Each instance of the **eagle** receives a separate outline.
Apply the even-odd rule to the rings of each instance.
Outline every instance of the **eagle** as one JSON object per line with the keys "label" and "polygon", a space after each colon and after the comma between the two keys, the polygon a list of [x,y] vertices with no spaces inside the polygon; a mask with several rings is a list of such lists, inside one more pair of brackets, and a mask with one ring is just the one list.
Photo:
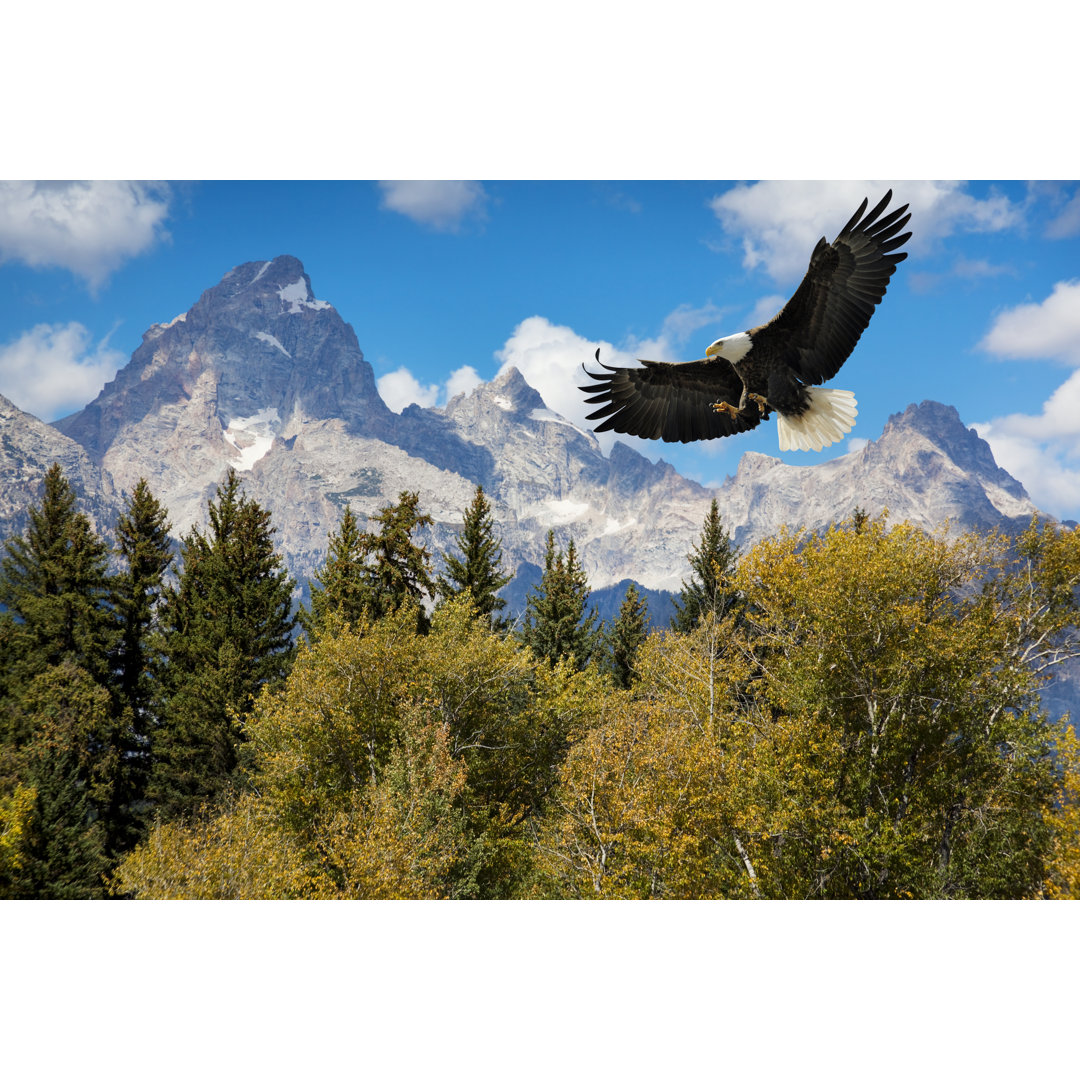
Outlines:
{"label": "eagle", "polygon": [[882,216],[892,197],[891,189],[868,214],[865,200],[830,245],[823,236],[812,252],[807,273],[791,298],[771,320],[754,328],[717,339],[706,350],[705,359],[680,363],[643,360],[637,368],[612,367],[599,361],[602,372],[582,368],[593,383],[578,387],[588,395],[585,402],[601,406],[587,416],[598,432],[611,431],[674,443],[719,438],[750,430],[775,411],[780,449],[818,450],[841,439],[854,425],[857,404],[852,391],[817,388],[834,376],[849,357],[880,301],[896,266],[908,256],[898,250],[912,232],[897,235],[910,219],[907,204]]}

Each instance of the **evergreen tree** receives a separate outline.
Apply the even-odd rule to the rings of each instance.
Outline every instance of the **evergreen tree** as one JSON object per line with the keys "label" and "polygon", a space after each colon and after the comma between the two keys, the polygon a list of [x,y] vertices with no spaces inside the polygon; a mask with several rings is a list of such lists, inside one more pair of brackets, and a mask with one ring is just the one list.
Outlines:
{"label": "evergreen tree", "polygon": [[104,686],[110,683],[110,655],[116,639],[116,622],[108,602],[107,545],[95,535],[87,517],[75,509],[75,496],[59,465],[55,463],[46,472],[42,505],[29,510],[31,520],[26,535],[7,541],[8,554],[0,564],[0,603],[12,616],[5,634],[4,690],[15,697],[38,674],[64,660],[71,660]]}
{"label": "evergreen tree", "polygon": [[22,782],[36,793],[26,824],[18,873],[0,892],[15,898],[52,899],[88,899],[104,897],[103,876],[110,867],[109,812],[123,767],[109,693],[87,674],[67,659],[36,676],[21,699],[34,733],[20,754]]}
{"label": "evergreen tree", "polygon": [[565,553],[556,549],[553,530],[548,530],[546,542],[544,569],[541,581],[527,599],[527,608],[521,634],[523,643],[530,648],[537,657],[546,659],[553,665],[561,659],[570,658],[579,670],[586,666],[597,650],[599,639],[595,610],[585,617],[585,610],[590,594],[586,576],[578,561],[575,545],[571,538]]}
{"label": "evergreen tree", "polygon": [[635,584],[630,582],[621,605],[618,617],[608,633],[606,665],[616,686],[627,690],[636,679],[634,665],[638,648],[648,635],[648,624],[647,605],[638,592]]}
{"label": "evergreen tree", "polygon": [[416,604],[418,632],[426,632],[430,623],[422,607],[424,598],[434,599],[436,587],[429,570],[430,555],[425,548],[413,542],[413,531],[433,524],[431,516],[419,511],[419,492],[402,491],[397,504],[388,506],[370,519],[381,527],[378,532],[361,534],[358,539],[358,549],[365,563],[363,571],[364,602],[370,617],[377,619],[397,610],[405,603]]}
{"label": "evergreen tree", "polygon": [[123,720],[125,766],[112,814],[122,835],[116,837],[118,848],[129,849],[142,832],[140,814],[146,793],[151,761],[149,741],[153,687],[152,672],[159,658],[150,644],[156,607],[163,594],[163,579],[172,561],[167,512],[152,494],[145,479],[140,479],[117,523],[118,549],[127,566],[112,579],[113,599],[120,622],[120,637],[114,663]]}
{"label": "evergreen tree", "polygon": [[446,572],[437,582],[438,591],[445,600],[468,591],[480,617],[486,619],[493,629],[500,630],[505,628],[504,621],[496,614],[506,606],[506,600],[496,595],[511,579],[512,575],[501,573],[501,543],[495,534],[491,503],[484,494],[482,486],[478,485],[471,505],[465,513],[462,533],[458,540],[461,557],[450,554],[445,555]]}
{"label": "evergreen tree", "polygon": [[367,610],[367,590],[365,586],[364,556],[361,541],[363,534],[350,507],[346,506],[339,533],[330,533],[326,563],[316,575],[316,584],[312,584],[310,590],[310,607],[299,612],[300,624],[309,637],[315,637],[333,612],[350,625],[355,624]]}
{"label": "evergreen tree", "polygon": [[181,542],[182,569],[176,587],[168,589],[162,610],[160,647],[164,657],[150,794],[166,818],[186,813],[221,793],[236,770],[238,748],[242,738],[239,720],[263,685],[276,685],[287,673],[292,654],[292,632],[297,619],[290,613],[292,584],[273,548],[270,514],[243,494],[238,476],[232,469],[209,506],[210,526],[205,535],[196,526]]}
{"label": "evergreen tree", "polygon": [[714,497],[707,513],[699,542],[687,557],[694,572],[689,583],[684,580],[679,596],[674,601],[675,613],[670,622],[674,630],[685,633],[692,631],[706,612],[720,617],[735,607],[738,601],[737,593],[728,583],[735,567],[737,552],[721,523],[717,502]]}

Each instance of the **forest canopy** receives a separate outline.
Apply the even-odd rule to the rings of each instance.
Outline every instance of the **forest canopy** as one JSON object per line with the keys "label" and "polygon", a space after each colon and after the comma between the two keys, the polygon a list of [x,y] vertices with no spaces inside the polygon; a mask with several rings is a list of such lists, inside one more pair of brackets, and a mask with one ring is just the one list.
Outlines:
{"label": "forest canopy", "polygon": [[209,505],[210,528],[184,536],[174,564],[164,511],[143,484],[128,503],[115,553],[91,530],[59,468],[51,469],[27,534],[10,542],[0,573],[0,721],[0,897],[265,898],[1067,898],[1080,890],[1080,745],[1066,718],[1047,716],[1038,693],[1062,662],[1080,655],[1080,532],[1035,519],[1020,537],[933,534],[859,513],[820,534],[784,533],[738,553],[712,504],[669,627],[655,627],[635,590],[610,624],[599,623],[575,548],[548,534],[543,576],[518,623],[502,616],[496,591],[507,582],[489,501],[478,487],[459,545],[439,575],[420,539],[428,519],[410,491],[364,525],[347,512],[303,609],[273,545],[273,524],[232,473]]}

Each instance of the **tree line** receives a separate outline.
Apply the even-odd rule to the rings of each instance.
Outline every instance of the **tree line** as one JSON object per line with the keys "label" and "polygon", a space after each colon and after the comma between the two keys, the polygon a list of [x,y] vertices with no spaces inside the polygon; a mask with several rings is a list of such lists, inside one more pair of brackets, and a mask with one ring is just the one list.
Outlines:
{"label": "tree line", "polygon": [[8,541],[0,579],[0,898],[601,898],[612,897],[731,898],[1069,897],[1080,891],[1080,745],[1067,722],[1044,714],[1038,690],[1061,662],[1080,654],[1080,532],[1034,520],[1021,537],[930,534],[858,512],[819,535],[784,533],[739,553],[711,503],[669,626],[654,628],[633,584],[611,624],[599,623],[577,549],[547,533],[542,575],[514,625],[498,592],[508,583],[489,499],[478,485],[457,543],[438,572],[417,534],[432,521],[408,490],[362,527],[347,507],[303,606],[273,544],[273,523],[231,470],[208,505],[209,524],[185,534],[174,557],[166,512],[142,480],[125,500],[112,549],[91,528],[59,466],[51,467],[25,534]]}

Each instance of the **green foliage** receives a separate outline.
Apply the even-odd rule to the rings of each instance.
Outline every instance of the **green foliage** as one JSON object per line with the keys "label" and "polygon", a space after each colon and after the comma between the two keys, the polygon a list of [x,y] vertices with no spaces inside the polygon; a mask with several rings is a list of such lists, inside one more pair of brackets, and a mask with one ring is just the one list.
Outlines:
{"label": "green foliage", "polygon": [[23,807],[16,875],[0,886],[0,895],[40,899],[87,899],[104,897],[104,876],[109,867],[108,809],[113,805],[122,766],[108,692],[68,659],[36,676],[21,700],[34,735],[19,753],[21,780],[35,793],[32,804]]}
{"label": "green foliage", "polygon": [[172,561],[167,512],[152,494],[144,478],[139,480],[117,524],[117,544],[125,567],[111,579],[111,592],[120,627],[119,639],[114,660],[113,683],[123,718],[120,747],[126,764],[119,777],[114,797],[112,850],[129,849],[144,829],[143,813],[151,766],[150,738],[154,689],[153,673],[160,669],[160,658],[152,643],[156,612],[163,594],[163,581]]}
{"label": "green foliage", "polygon": [[7,555],[0,564],[0,604],[15,618],[5,633],[6,660],[3,681],[7,693],[15,696],[40,673],[64,660],[71,660],[103,685],[109,681],[110,657],[116,638],[116,625],[108,604],[107,547],[94,533],[87,517],[75,509],[75,495],[58,464],[53,464],[46,473],[41,507],[30,507],[30,524],[25,537],[14,537],[7,542]]}
{"label": "green foliage", "polygon": [[606,635],[605,667],[617,687],[627,690],[636,678],[634,667],[638,650],[648,634],[647,606],[632,581],[627,589],[616,620]]}
{"label": "green foliage", "polygon": [[472,503],[465,513],[462,533],[458,540],[461,557],[448,553],[445,558],[445,575],[439,578],[437,585],[440,595],[445,599],[469,592],[478,615],[496,629],[505,629],[504,621],[496,614],[505,607],[506,601],[496,594],[511,580],[512,575],[501,573],[501,544],[495,534],[491,503],[484,494],[482,486],[478,485]]}
{"label": "green foliage", "polygon": [[[439,605],[428,635],[417,634],[416,612],[408,603],[380,618],[349,624],[333,616],[316,639],[301,646],[287,681],[277,692],[263,691],[245,725],[251,751],[253,800],[245,803],[267,837],[275,832],[299,861],[281,865],[278,885],[271,884],[275,869],[253,870],[263,895],[347,896],[372,898],[516,896],[532,859],[526,823],[548,794],[575,733],[592,723],[601,694],[599,678],[566,665],[535,664],[527,651],[485,626],[466,594]],[[194,895],[206,895],[203,866],[224,864],[233,825],[204,818],[181,830],[162,825],[120,866],[117,888],[141,896],[173,895],[189,881]],[[190,835],[193,866],[186,869],[184,836]]]}
{"label": "green foliage", "polygon": [[[55,466],[25,536],[9,543],[0,579],[0,811],[0,897],[407,898],[637,897],[674,898],[1001,898],[1077,896],[1080,874],[1080,745],[1071,729],[1042,715],[1038,691],[1062,661],[1080,655],[1080,532],[1034,521],[1020,538],[931,535],[857,515],[820,536],[780,535],[736,558],[712,505],[671,630],[649,632],[642,599],[633,585],[602,639],[574,544],[560,552],[548,532],[543,580],[532,596],[520,638],[500,632],[495,593],[503,582],[488,503],[479,487],[429,625],[421,605],[436,592],[414,531],[431,523],[409,491],[375,518],[376,532],[363,533],[347,510],[304,617],[309,639],[293,652],[290,583],[273,551],[269,518],[230,475],[210,505],[210,529],[183,538],[181,574],[170,589],[161,584],[170,562],[166,514],[141,482],[117,525],[124,570],[108,578],[105,552]],[[158,815],[140,844],[140,810]],[[155,768],[146,786],[148,748]]]}
{"label": "green foliage", "polygon": [[693,634],[653,635],[642,648],[633,693],[610,696],[602,720],[572,747],[545,811],[539,836],[541,893],[570,896],[754,896],[783,898],[1020,897],[1067,893],[1075,871],[1075,758],[1056,748],[1064,735],[1039,714],[1037,691],[1046,664],[1076,653],[1080,542],[1068,530],[1030,530],[1013,554],[1002,540],[964,537],[954,541],[867,521],[814,538],[787,536],[760,544],[743,558],[733,584],[747,598],[744,612],[702,619]]}
{"label": "green foliage", "polygon": [[313,637],[324,627],[332,614],[349,623],[357,623],[368,609],[367,577],[364,564],[364,551],[361,541],[363,535],[350,507],[346,504],[339,532],[330,535],[326,562],[310,589],[310,608],[299,612],[299,621],[308,636]]}
{"label": "green foliage", "polygon": [[684,581],[679,596],[674,600],[675,614],[671,620],[671,628],[683,632],[690,632],[707,612],[720,617],[739,606],[739,597],[731,582],[737,558],[737,552],[721,522],[717,502],[714,497],[707,513],[699,542],[687,557],[693,571],[690,582]]}
{"label": "green foliage", "polygon": [[536,656],[554,664],[566,658],[580,671],[594,658],[600,643],[595,611],[584,615],[590,592],[572,538],[565,552],[556,548],[553,530],[549,530],[546,540],[544,568],[541,581],[528,596],[526,612],[521,633],[521,640]]}
{"label": "green foliage", "polygon": [[205,535],[196,527],[182,540],[182,570],[176,586],[168,589],[162,609],[160,647],[165,659],[162,671],[150,794],[165,819],[189,813],[224,791],[236,769],[242,734],[240,719],[263,686],[277,686],[287,673],[292,655],[291,583],[273,546],[269,514],[243,494],[237,474],[232,470],[209,505],[210,527]]}

